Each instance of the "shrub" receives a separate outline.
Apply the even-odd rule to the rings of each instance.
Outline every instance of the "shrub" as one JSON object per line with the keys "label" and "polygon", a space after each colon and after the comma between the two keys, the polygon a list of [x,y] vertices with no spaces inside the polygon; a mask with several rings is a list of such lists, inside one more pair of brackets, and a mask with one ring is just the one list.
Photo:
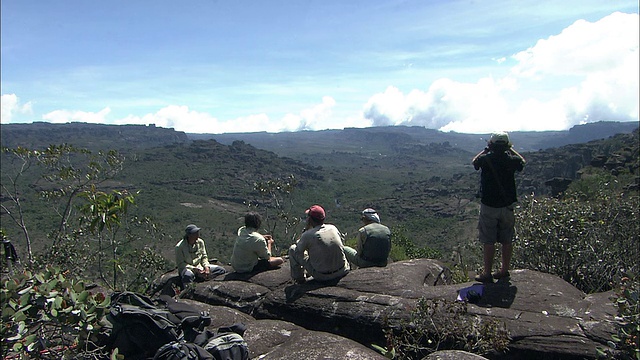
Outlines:
{"label": "shrub", "polygon": [[598,355],[602,358],[608,358],[638,360],[640,359],[640,302],[638,301],[640,296],[640,277],[637,275],[630,275],[622,278],[620,285],[616,290],[615,296],[612,299],[617,308],[617,312],[619,323],[617,333],[608,344],[610,349],[598,348]]}
{"label": "shrub", "polygon": [[637,235],[640,231],[640,222],[638,218],[638,193],[629,194],[622,192],[606,191],[606,186],[601,183],[598,197],[587,200],[580,194],[570,192],[560,199],[552,198],[535,198],[531,196],[525,196],[517,213],[516,229],[517,237],[513,259],[514,267],[531,269],[557,275],[587,293],[611,290],[612,280],[621,278],[623,272],[637,271],[639,254],[637,243]]}
{"label": "shrub", "polygon": [[410,259],[424,258],[431,259],[438,259],[442,256],[440,252],[427,246],[421,247],[417,246],[407,234],[408,230],[402,226],[395,226],[391,229],[392,235],[392,246],[390,254],[390,258],[394,261],[398,261]]}
{"label": "shrub", "polygon": [[387,332],[388,342],[385,354],[392,354],[399,359],[421,359],[430,353],[440,350],[462,350],[479,354],[483,354],[506,351],[510,341],[505,325],[496,320],[468,314],[466,302],[453,302],[441,299],[428,299],[422,298],[417,301],[416,308],[411,312],[409,321]]}
{"label": "shrub", "polygon": [[6,357],[10,353],[24,353],[30,358],[40,358],[51,359],[70,358],[72,354],[81,352],[98,356],[102,352],[95,345],[101,327],[100,320],[104,317],[111,300],[102,293],[94,295],[85,289],[84,282],[71,279],[57,268],[49,267],[44,272],[36,273],[24,272],[4,281],[0,294],[0,302],[2,309],[2,324],[0,331],[2,338],[2,356]]}

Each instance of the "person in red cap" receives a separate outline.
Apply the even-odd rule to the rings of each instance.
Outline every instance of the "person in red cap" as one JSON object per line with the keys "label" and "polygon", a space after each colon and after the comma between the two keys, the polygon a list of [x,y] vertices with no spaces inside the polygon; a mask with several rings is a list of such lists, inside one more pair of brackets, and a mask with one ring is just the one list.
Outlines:
{"label": "person in red cap", "polygon": [[343,244],[344,238],[338,229],[332,224],[325,224],[326,211],[319,205],[314,205],[306,210],[307,220],[305,230],[296,244],[291,245],[288,252],[292,279],[298,283],[306,282],[305,272],[314,279],[318,281],[328,281],[338,279],[346,275],[349,271],[349,264],[345,256]]}

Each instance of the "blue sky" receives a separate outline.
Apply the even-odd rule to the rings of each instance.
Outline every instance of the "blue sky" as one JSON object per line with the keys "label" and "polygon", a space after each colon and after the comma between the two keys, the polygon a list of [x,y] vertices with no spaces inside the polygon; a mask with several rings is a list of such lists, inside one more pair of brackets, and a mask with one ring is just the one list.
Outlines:
{"label": "blue sky", "polygon": [[395,125],[413,125],[456,132],[483,133],[501,130],[563,130],[577,124],[604,120],[639,121],[639,40],[638,1],[621,0],[483,0],[447,1],[413,0],[232,1],[198,0],[183,2],[159,0],[113,1],[78,1],[1,0],[1,62],[2,124],[44,121],[56,123],[79,122],[114,124],[153,124],[191,133],[272,132]]}

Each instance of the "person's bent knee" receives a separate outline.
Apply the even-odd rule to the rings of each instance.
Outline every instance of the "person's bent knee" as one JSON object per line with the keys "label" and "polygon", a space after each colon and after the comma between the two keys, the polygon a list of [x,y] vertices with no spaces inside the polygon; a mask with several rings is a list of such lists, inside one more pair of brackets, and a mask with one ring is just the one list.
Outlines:
{"label": "person's bent knee", "polygon": [[494,245],[499,242],[498,241],[498,240],[494,238],[482,237],[483,236],[479,237],[479,242],[483,245]]}
{"label": "person's bent knee", "polygon": [[284,259],[280,257],[272,257],[268,260],[270,268],[271,267],[277,267],[283,264],[284,263]]}
{"label": "person's bent knee", "polygon": [[187,269],[182,273],[181,277],[182,283],[185,285],[191,283],[195,281],[195,275],[191,270]]}
{"label": "person's bent knee", "polygon": [[209,265],[210,275],[212,276],[221,275],[226,273],[228,271],[223,267],[218,265],[212,264]]}

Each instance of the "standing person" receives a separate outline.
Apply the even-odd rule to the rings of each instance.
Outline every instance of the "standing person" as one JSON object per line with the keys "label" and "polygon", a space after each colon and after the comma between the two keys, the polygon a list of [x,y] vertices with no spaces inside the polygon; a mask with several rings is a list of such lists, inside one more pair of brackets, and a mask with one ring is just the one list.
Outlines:
{"label": "standing person", "polygon": [[237,273],[242,273],[257,272],[277,268],[285,262],[282,257],[271,257],[274,240],[270,235],[261,235],[258,231],[261,225],[261,216],[255,212],[250,212],[245,214],[244,221],[245,225],[239,228],[237,232],[237,238],[235,243],[231,260],[231,265]]}
{"label": "standing person", "polygon": [[207,280],[214,276],[226,273],[226,271],[222,266],[210,264],[209,261],[204,241],[199,236],[200,228],[193,224],[189,224],[186,228],[184,237],[176,244],[175,249],[176,263],[178,267],[179,275],[182,281],[183,285],[190,283],[197,279]]}
{"label": "standing person", "polygon": [[341,278],[349,272],[349,264],[345,256],[343,245],[343,236],[334,225],[324,223],[325,219],[325,211],[320,205],[314,205],[306,210],[307,220],[305,230],[296,244],[291,245],[288,252],[292,279],[298,283],[302,283],[306,281],[305,272],[316,280],[321,281],[327,281]]}
{"label": "standing person", "polygon": [[[473,158],[472,164],[476,170],[481,169],[481,207],[478,228],[480,241],[483,245],[483,258],[484,268],[483,273],[475,277],[475,281],[486,282],[493,282],[493,279],[498,279],[509,277],[509,269],[513,248],[515,219],[514,209],[517,198],[515,179],[515,172],[523,170],[525,159],[513,149],[507,133],[501,132],[492,135],[486,148]],[[496,241],[502,245],[502,262],[500,270],[492,274],[492,270]]]}
{"label": "standing person", "polygon": [[381,221],[378,212],[370,207],[361,212],[361,220],[365,225],[358,230],[357,241],[357,249],[346,246],[344,248],[345,254],[350,263],[362,268],[371,267],[383,267],[387,265],[388,258],[391,248],[391,233],[388,227],[380,223]]}

